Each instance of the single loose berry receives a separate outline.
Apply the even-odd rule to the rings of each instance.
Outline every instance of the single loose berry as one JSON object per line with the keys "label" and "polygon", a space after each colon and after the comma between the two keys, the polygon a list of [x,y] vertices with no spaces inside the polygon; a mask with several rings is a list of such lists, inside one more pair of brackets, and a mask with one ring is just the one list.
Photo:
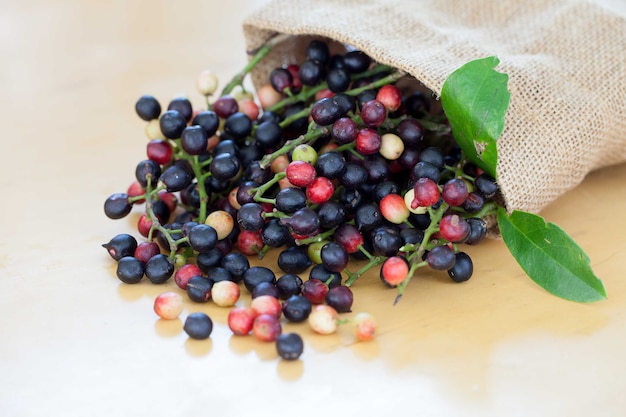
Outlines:
{"label": "single loose berry", "polygon": [[161,107],[159,103],[153,96],[149,95],[142,95],[137,101],[135,105],[135,109],[138,116],[142,119],[146,121],[150,121],[158,118],[161,112]]}
{"label": "single loose berry", "polygon": [[166,292],[159,295],[155,298],[154,305],[154,310],[157,315],[161,318],[167,320],[177,319],[183,310],[183,297],[179,294],[175,292]]}
{"label": "single loose berry", "polygon": [[339,313],[350,312],[354,299],[353,294],[349,287],[341,285],[330,289],[329,290],[325,297],[325,303],[332,307]]}
{"label": "single loose berry", "polygon": [[132,209],[132,205],[129,201],[129,196],[125,193],[115,193],[110,196],[105,200],[104,207],[104,212],[106,216],[112,219],[120,219],[124,217],[129,214]]}
{"label": "single loose berry", "polygon": [[134,257],[130,256],[125,256],[119,260],[117,265],[116,274],[119,279],[123,282],[129,284],[135,284],[140,282],[144,275],[144,264],[140,261]]}
{"label": "single loose berry", "polygon": [[128,234],[119,234],[114,236],[110,241],[102,245],[107,251],[112,258],[117,261],[126,256],[133,256],[135,251],[137,247],[137,240],[132,236]]}
{"label": "single loose berry", "polygon": [[455,262],[453,267],[448,270],[448,274],[452,280],[458,283],[466,281],[470,279],[473,273],[473,263],[469,255],[464,252],[459,252],[455,254]]}
{"label": "single loose berry", "polygon": [[354,316],[353,320],[354,332],[356,339],[360,341],[368,341],[374,339],[376,333],[377,327],[377,323],[373,315],[365,312],[361,312]]}
{"label": "single loose berry", "polygon": [[275,339],[277,353],[282,359],[289,360],[295,360],[299,358],[302,354],[304,349],[304,344],[301,336],[296,333],[279,334]]}
{"label": "single loose berry", "polygon": [[185,321],[183,329],[188,336],[193,339],[201,340],[209,338],[212,332],[213,328],[213,323],[210,317],[206,314],[202,312],[195,312],[188,315]]}
{"label": "single loose berry", "polygon": [[292,295],[283,302],[282,307],[282,313],[285,317],[285,318],[291,322],[301,322],[305,321],[308,317],[312,310],[312,305],[311,301],[304,296],[300,295]]}
{"label": "single loose berry", "polygon": [[282,327],[279,320],[276,316],[268,314],[261,314],[254,319],[252,331],[253,335],[259,340],[265,342],[271,342],[275,341],[278,336],[282,333]]}
{"label": "single loose berry", "polygon": [[320,304],[313,307],[307,321],[313,331],[319,334],[331,334],[336,332],[338,327],[338,312],[331,306],[323,304]]}
{"label": "single loose berry", "polygon": [[453,250],[446,245],[437,246],[429,251],[426,257],[427,264],[433,269],[438,270],[447,270],[453,267],[455,262],[455,255]]}

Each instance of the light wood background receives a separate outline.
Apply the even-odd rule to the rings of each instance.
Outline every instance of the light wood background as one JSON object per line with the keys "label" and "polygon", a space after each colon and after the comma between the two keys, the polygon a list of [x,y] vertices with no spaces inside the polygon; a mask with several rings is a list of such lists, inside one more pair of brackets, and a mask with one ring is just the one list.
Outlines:
{"label": "light wood background", "polygon": [[[571,234],[590,256],[594,270],[605,282],[610,298],[591,305],[576,304],[548,295],[525,276],[500,241],[490,241],[469,251],[475,261],[475,275],[469,282],[455,286],[445,275],[426,272],[413,280],[402,303],[392,307],[395,292],[383,288],[374,273],[356,283],[354,313],[367,310],[379,319],[379,336],[371,343],[355,343],[347,326],[332,336],[313,335],[305,325],[286,325],[286,329],[302,333],[306,351],[296,363],[279,360],[273,345],[231,335],[225,323],[227,310],[211,305],[186,304],[181,320],[160,321],[151,308],[155,296],[176,286],[124,285],[115,278],[115,265],[100,245],[118,233],[134,233],[138,212],[119,222],[105,218],[101,206],[110,193],[124,191],[133,178],[135,164],[145,156],[144,123],[134,115],[134,101],[144,93],[153,94],[163,102],[184,93],[200,104],[194,85],[197,72],[210,67],[225,81],[247,61],[240,26],[246,14],[267,2],[250,0],[216,1],[6,1],[0,3],[0,131],[4,158],[0,164],[0,416],[119,416],[364,415],[477,416],[621,416],[626,412],[626,283],[624,269],[626,221],[626,165],[595,171],[579,186],[541,213]],[[190,311],[208,311],[216,325],[210,341],[192,341],[182,331],[182,320]]]}

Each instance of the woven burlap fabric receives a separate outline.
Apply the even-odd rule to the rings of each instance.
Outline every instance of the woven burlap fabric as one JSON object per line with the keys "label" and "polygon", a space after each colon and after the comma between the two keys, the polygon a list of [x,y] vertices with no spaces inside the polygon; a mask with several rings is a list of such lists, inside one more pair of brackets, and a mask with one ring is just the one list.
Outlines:
{"label": "woven burlap fabric", "polygon": [[576,186],[591,170],[626,161],[626,3],[619,0],[590,1],[572,0],[346,0],[274,0],[246,18],[243,25],[247,48],[252,51],[276,33],[296,35],[279,44],[253,74],[255,85],[267,82],[267,75],[272,67],[301,62],[310,35],[319,36],[362,50],[377,61],[406,71],[438,95],[447,76],[469,60],[495,55],[501,60],[497,70],[508,74],[511,99],[503,134],[498,141],[499,160],[497,175],[507,208],[538,213],[562,194]]}

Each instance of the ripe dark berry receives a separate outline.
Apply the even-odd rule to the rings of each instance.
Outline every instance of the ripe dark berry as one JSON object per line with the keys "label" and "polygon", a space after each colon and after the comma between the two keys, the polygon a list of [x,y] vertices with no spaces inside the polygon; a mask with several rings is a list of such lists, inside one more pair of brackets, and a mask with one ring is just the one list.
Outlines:
{"label": "ripe dark berry", "polygon": [[414,166],[412,170],[412,177],[415,179],[423,178],[427,178],[431,180],[436,183],[439,181],[441,174],[441,170],[434,165],[428,162],[418,161]]}
{"label": "ripe dark berry", "polygon": [[427,162],[433,165],[439,169],[443,169],[445,160],[443,151],[437,147],[427,147],[421,151],[419,160],[422,162]]}
{"label": "ripe dark berry", "polygon": [[321,126],[328,126],[334,123],[341,116],[339,107],[336,101],[335,101],[330,98],[323,98],[314,104],[311,110],[311,117],[315,123]]}
{"label": "ripe dark berry", "polygon": [[161,112],[161,107],[159,103],[153,96],[149,95],[142,95],[138,100],[135,105],[136,112],[141,119],[148,121],[158,118]]}
{"label": "ripe dark berry", "polygon": [[231,274],[233,281],[238,282],[242,280],[245,272],[250,268],[250,264],[248,258],[242,254],[236,252],[232,252],[225,255],[222,259],[220,263],[221,267],[227,270]]}
{"label": "ripe dark berry", "polygon": [[193,339],[201,340],[209,338],[212,332],[213,328],[213,323],[210,317],[206,314],[202,312],[196,312],[189,314],[185,321],[183,329],[187,335]]}
{"label": "ripe dark berry", "polygon": [[117,261],[124,257],[129,256],[133,256],[135,251],[137,247],[137,240],[132,236],[128,234],[118,234],[111,239],[108,243],[102,244],[102,247],[104,247],[112,258]]}
{"label": "ripe dark berry", "polygon": [[106,216],[112,219],[120,219],[124,217],[129,214],[132,209],[132,204],[128,200],[128,194],[124,193],[115,193],[110,196],[105,200],[104,207],[104,212]]}
{"label": "ripe dark berry", "polygon": [[295,360],[299,358],[302,354],[304,349],[304,344],[302,338],[296,333],[279,334],[275,339],[277,353],[282,359],[289,360]]}
{"label": "ripe dark berry", "polygon": [[265,223],[265,220],[262,215],[264,211],[261,205],[257,203],[247,203],[242,205],[237,214],[237,221],[239,225],[243,230],[252,231],[260,231]]}
{"label": "ripe dark berry", "polygon": [[140,282],[144,275],[144,266],[142,262],[135,258],[131,256],[125,256],[119,260],[117,265],[116,274],[119,279],[123,282],[129,284],[135,284]]}
{"label": "ripe dark berry", "polygon": [[387,111],[384,105],[379,100],[374,99],[364,104],[361,109],[361,116],[364,124],[370,128],[374,128],[380,126],[385,120],[387,115]]}
{"label": "ripe dark berry", "polygon": [[314,166],[318,176],[325,177],[332,180],[340,178],[346,169],[346,161],[340,152],[334,152],[326,152],[320,155],[317,159]]}
{"label": "ripe dark berry", "polygon": [[424,129],[420,123],[416,119],[408,118],[401,121],[396,129],[396,132],[405,143],[406,145],[411,146],[418,146],[423,139],[424,133]]}
{"label": "ripe dark berry", "polygon": [[322,263],[325,267],[327,269],[334,272],[339,272],[343,271],[346,267],[349,261],[349,256],[348,252],[343,245],[333,242],[329,242],[322,247],[320,255],[321,257]]}
{"label": "ripe dark berry", "polygon": [[280,219],[281,223],[285,224],[295,234],[302,236],[309,236],[317,232],[319,228],[319,218],[316,212],[309,207],[305,207],[298,210],[290,217]]}
{"label": "ripe dark berry", "polygon": [[178,139],[187,125],[187,121],[184,116],[175,110],[168,110],[162,114],[159,120],[160,129],[164,136],[169,139]]}
{"label": "ripe dark berry", "polygon": [[257,125],[257,127],[254,134],[256,143],[262,148],[271,150],[277,147],[281,143],[282,139],[282,129],[279,124],[275,121],[266,121]]}
{"label": "ripe dark berry", "polygon": [[244,272],[243,277],[243,283],[247,290],[251,293],[258,284],[262,282],[267,282],[275,284],[276,278],[274,272],[270,269],[265,267],[259,266],[252,266]]}
{"label": "ripe dark berry", "polygon": [[431,251],[429,251],[426,257],[426,261],[431,268],[437,270],[447,270],[453,267],[455,262],[455,255],[452,249],[450,249],[447,245],[435,246]]}
{"label": "ripe dark berry", "polygon": [[194,117],[191,123],[192,127],[196,125],[201,126],[205,131],[208,138],[215,135],[219,127],[219,117],[215,112],[210,110],[206,110],[199,113]]}
{"label": "ripe dark berry", "polygon": [[166,187],[167,192],[176,192],[181,191],[185,189],[191,184],[192,178],[188,171],[183,168],[179,165],[171,165],[165,169],[159,178],[160,180]]}
{"label": "ripe dark berry", "polygon": [[353,294],[349,287],[341,285],[330,289],[329,290],[325,297],[325,303],[334,308],[337,312],[341,313],[346,312],[350,312],[353,302]]}
{"label": "ripe dark berry", "polygon": [[336,93],[331,99],[336,102],[340,109],[340,113],[342,117],[348,115],[348,113],[356,111],[356,100],[353,96],[343,93]]}
{"label": "ripe dark berry", "polygon": [[330,53],[328,45],[324,42],[320,40],[312,40],[308,45],[306,49],[306,55],[307,59],[311,60],[316,61],[322,64],[327,64],[330,57]]}
{"label": "ripe dark berry", "polygon": [[201,253],[210,251],[214,248],[218,240],[217,234],[216,230],[212,227],[204,224],[198,224],[190,229],[187,236],[188,237],[190,246],[196,251]]}
{"label": "ripe dark berry", "polygon": [[358,134],[358,128],[356,122],[350,118],[346,117],[342,117],[334,122],[331,130],[331,134],[334,139],[340,144],[345,144],[353,142],[356,138]]}
{"label": "ripe dark berry", "polygon": [[483,219],[477,218],[470,218],[466,220],[469,225],[470,230],[468,235],[464,243],[470,245],[475,245],[483,241],[487,234],[488,229],[487,224]]}
{"label": "ripe dark berry", "polygon": [[350,75],[347,70],[340,68],[331,68],[327,74],[326,80],[328,84],[329,88],[332,92],[337,93],[342,92],[347,90],[351,82]]}
{"label": "ripe dark berry", "polygon": [[173,275],[174,271],[174,266],[173,262],[169,260],[167,256],[163,254],[157,254],[148,260],[145,265],[145,274],[148,279],[154,284],[161,284],[166,282]]}
{"label": "ripe dark berry", "polygon": [[464,252],[459,252],[455,254],[455,263],[453,267],[448,270],[448,274],[453,281],[458,282],[463,282],[469,280],[473,273],[473,263],[470,257]]}
{"label": "ripe dark berry", "polygon": [[221,267],[217,266],[210,268],[207,272],[207,278],[211,280],[214,284],[218,282],[225,281],[233,281],[232,276],[229,271]]}
{"label": "ripe dark berry", "polygon": [[362,51],[355,50],[346,53],[343,57],[343,62],[347,70],[352,73],[359,73],[363,72],[368,69],[371,63],[371,58]]}
{"label": "ripe dark berry", "polygon": [[211,297],[211,292],[214,282],[206,277],[200,276],[194,276],[187,281],[187,286],[186,291],[189,298],[193,301],[199,303],[203,303],[208,301]]}
{"label": "ripe dark berry", "polygon": [[135,175],[136,179],[141,185],[144,189],[148,184],[148,179],[153,187],[157,182],[161,174],[161,168],[159,164],[149,159],[148,160],[144,160],[138,163],[135,170]]}
{"label": "ripe dark berry", "polygon": [[270,72],[269,79],[271,84],[276,92],[283,93],[293,87],[293,77],[291,73],[285,68],[276,68]]}
{"label": "ripe dark berry", "polygon": [[305,192],[299,188],[293,187],[287,187],[279,191],[276,196],[276,201],[275,205],[277,210],[287,214],[291,214],[300,209],[306,206],[307,198]]}
{"label": "ripe dark berry", "polygon": [[319,280],[330,288],[333,288],[342,284],[342,275],[338,272],[331,271],[325,268],[323,264],[319,264],[312,267],[309,273],[309,280],[317,279]]}
{"label": "ripe dark berry", "polygon": [[187,127],[182,131],[180,141],[181,145],[186,152],[191,155],[199,155],[207,150],[208,142],[208,137],[207,133],[203,127],[199,125],[193,125]]}
{"label": "ripe dark berry", "polygon": [[380,225],[384,219],[381,213],[379,208],[376,204],[372,203],[366,203],[359,206],[356,211],[354,217],[356,224],[357,228],[361,231],[367,231],[372,230]]}
{"label": "ripe dark berry", "polygon": [[430,111],[430,103],[428,99],[424,93],[417,91],[411,94],[405,101],[405,106],[408,114],[416,118],[421,118],[425,115]]}
{"label": "ripe dark berry", "polygon": [[261,237],[264,244],[270,247],[280,247],[287,244],[291,241],[291,234],[288,228],[277,219],[273,218],[266,222],[261,232]]}
{"label": "ripe dark berry", "polygon": [[275,284],[267,282],[261,282],[255,286],[251,294],[251,300],[261,296],[270,296],[277,299],[279,294],[278,290]]}
{"label": "ripe dark berry", "polygon": [[212,177],[210,177],[222,181],[227,181],[235,177],[239,172],[241,165],[240,160],[230,154],[223,153],[214,157],[210,165],[210,170]]}
{"label": "ripe dark berry", "polygon": [[303,272],[310,267],[312,263],[309,258],[306,247],[302,246],[294,246],[285,249],[279,253],[277,263],[279,268],[285,273],[298,274]]}
{"label": "ripe dark berry", "polygon": [[297,295],[301,294],[301,289],[303,284],[302,280],[298,275],[294,274],[285,274],[278,278],[275,285],[278,290],[278,298],[283,299],[287,299],[293,295]]}
{"label": "ripe dark berry", "polygon": [[323,203],[319,206],[317,211],[319,220],[320,227],[326,229],[330,229],[338,226],[344,222],[346,218],[346,213],[342,205],[336,201],[330,200]]}
{"label": "ripe dark berry", "polygon": [[401,247],[404,243],[399,231],[396,227],[381,226],[375,229],[372,233],[372,243],[374,248],[374,252],[387,257],[396,255]]}
{"label": "ripe dark berry", "polygon": [[252,128],[252,122],[250,118],[245,114],[240,112],[236,112],[229,116],[226,120],[224,126],[224,132],[229,136],[235,139],[241,139],[245,138],[251,134]]}
{"label": "ripe dark berry", "polygon": [[481,195],[486,199],[490,199],[494,197],[498,190],[498,186],[496,182],[493,178],[486,174],[484,172],[475,178],[475,184],[476,188]]}
{"label": "ripe dark berry", "polygon": [[282,307],[282,312],[286,319],[292,322],[302,322],[306,320],[311,312],[312,308],[312,303],[305,297],[301,295],[292,295],[283,302]]}
{"label": "ripe dark berry", "polygon": [[217,99],[213,104],[213,110],[219,118],[225,119],[238,111],[238,104],[236,100],[232,96],[228,95],[224,95]]}
{"label": "ripe dark berry", "polygon": [[322,80],[325,75],[325,70],[323,64],[317,61],[310,59],[302,63],[298,71],[298,76],[302,84],[308,86],[315,86]]}
{"label": "ripe dark berry", "polygon": [[462,205],[462,208],[469,213],[478,213],[484,206],[485,201],[483,197],[480,193],[476,192],[470,192],[465,200]]}

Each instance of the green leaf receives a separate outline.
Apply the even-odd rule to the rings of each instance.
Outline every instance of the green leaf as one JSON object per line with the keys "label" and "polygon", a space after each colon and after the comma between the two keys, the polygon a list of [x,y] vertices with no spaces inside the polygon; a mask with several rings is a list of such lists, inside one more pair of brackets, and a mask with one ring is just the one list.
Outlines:
{"label": "green leaf", "polygon": [[493,56],[469,62],[450,74],[444,83],[441,94],[441,101],[456,140],[468,159],[496,178],[497,153],[496,142],[501,135],[504,128],[504,119],[509,104],[510,94],[507,89],[508,75],[494,70],[500,61],[497,57]]}
{"label": "green leaf", "polygon": [[606,291],[602,281],[597,278],[590,267],[590,260],[584,252],[565,231],[553,223],[548,223],[540,216],[521,211],[515,211],[509,216],[504,208],[500,207],[498,213],[498,223],[503,240],[518,263],[531,279],[549,292],[564,299],[579,302],[590,302],[602,300],[607,297]]}

